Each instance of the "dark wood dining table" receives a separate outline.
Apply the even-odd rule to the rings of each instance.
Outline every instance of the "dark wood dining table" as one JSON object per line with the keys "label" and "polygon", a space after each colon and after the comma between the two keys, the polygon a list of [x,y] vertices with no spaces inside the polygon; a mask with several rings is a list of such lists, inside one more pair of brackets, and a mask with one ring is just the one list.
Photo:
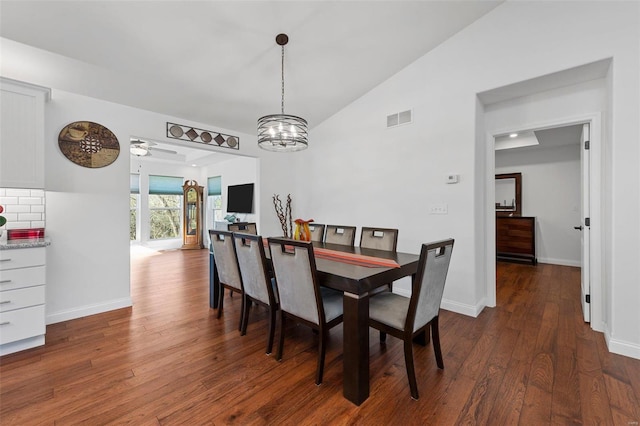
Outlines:
{"label": "dark wood dining table", "polygon": [[[417,271],[419,255],[415,254],[392,252],[332,244],[313,242],[314,247],[386,259],[394,260],[400,267],[377,267],[363,266],[315,256],[318,278],[321,285],[344,292],[343,307],[344,311],[343,326],[343,396],[358,406],[369,397],[370,388],[369,383],[369,295],[372,290],[408,276],[414,277]],[[213,309],[217,304],[219,287],[217,273],[213,256],[211,256],[210,305]]]}

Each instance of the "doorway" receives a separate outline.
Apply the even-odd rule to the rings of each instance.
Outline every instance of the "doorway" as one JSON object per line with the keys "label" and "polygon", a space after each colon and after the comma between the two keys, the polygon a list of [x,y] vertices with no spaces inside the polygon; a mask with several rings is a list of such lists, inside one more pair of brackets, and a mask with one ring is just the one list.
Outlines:
{"label": "doorway", "polygon": [[522,216],[524,223],[534,223],[532,236],[522,234],[525,228],[509,229],[502,226],[496,230],[503,247],[506,243],[516,249],[526,241],[535,242],[534,257],[539,262],[581,268],[584,318],[588,323],[590,316],[589,304],[585,303],[589,295],[589,226],[583,222],[588,216],[589,184],[589,153],[583,149],[588,138],[588,123],[570,124],[532,129],[522,129],[495,137],[495,174],[516,174],[521,177],[516,211],[504,211],[504,197],[497,186],[503,180],[496,180],[496,206],[500,206],[500,216]]}

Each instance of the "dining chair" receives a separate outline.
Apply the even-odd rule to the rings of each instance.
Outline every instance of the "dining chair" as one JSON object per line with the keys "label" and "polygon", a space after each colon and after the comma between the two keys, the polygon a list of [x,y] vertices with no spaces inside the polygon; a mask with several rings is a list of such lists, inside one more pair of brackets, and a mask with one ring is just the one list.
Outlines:
{"label": "dining chair", "polygon": [[245,335],[247,328],[251,303],[254,302],[267,308],[269,312],[269,330],[266,353],[271,355],[275,331],[276,313],[279,308],[277,291],[275,279],[270,277],[262,236],[240,233],[233,234],[235,248],[244,291],[244,313],[241,328],[241,335]]}
{"label": "dining chair", "polygon": [[362,227],[359,247],[396,252],[397,247],[398,233],[398,229],[367,227]]}
{"label": "dining chair", "polygon": [[320,242],[324,241],[325,227],[327,226],[323,224],[309,223],[309,229],[311,233],[311,241],[316,241]]}
{"label": "dining chair", "polygon": [[[239,271],[237,258],[234,246],[233,233],[231,232],[219,230],[209,230],[211,244],[215,265],[217,269],[220,284],[219,288],[218,311],[217,318],[220,318],[223,310],[224,294],[225,287],[232,292],[244,293],[243,288],[242,279]],[[243,314],[245,308],[244,297],[242,299],[240,320],[238,329],[241,330]]]}
{"label": "dining chair", "polygon": [[318,332],[319,340],[316,380],[317,385],[322,384],[325,355],[329,329],[342,322],[343,318],[343,296],[341,292],[329,289],[321,290],[316,277],[317,272],[312,242],[301,241],[278,238],[268,238],[268,242],[275,276],[277,282],[280,306],[279,317],[279,340],[276,358],[279,362],[282,358],[284,343],[285,317],[291,319],[296,322],[310,327]]}
{"label": "dining chair", "polygon": [[236,222],[228,224],[228,232],[239,232],[257,235],[257,228],[256,223],[250,222]]}
{"label": "dining chair", "polygon": [[353,226],[327,225],[325,233],[325,243],[337,244],[350,246],[354,247],[356,228],[357,227]]}
{"label": "dining chair", "polygon": [[439,336],[438,316],[451,256],[454,240],[449,239],[422,245],[417,272],[412,284],[412,292],[410,298],[389,292],[383,292],[371,297],[369,301],[369,326],[380,331],[380,341],[385,342],[387,333],[404,341],[404,353],[407,373],[412,398],[417,400],[419,396],[415,372],[413,354],[413,339],[418,335],[427,331],[430,325],[437,366],[440,370],[444,368]]}

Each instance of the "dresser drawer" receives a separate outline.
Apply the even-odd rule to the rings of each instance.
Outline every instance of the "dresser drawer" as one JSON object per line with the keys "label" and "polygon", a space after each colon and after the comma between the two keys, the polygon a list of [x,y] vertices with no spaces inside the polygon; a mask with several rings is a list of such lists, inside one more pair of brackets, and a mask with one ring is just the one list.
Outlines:
{"label": "dresser drawer", "polygon": [[37,247],[35,248],[28,248],[8,250],[0,250],[0,270],[6,270],[36,266],[45,265],[46,259],[46,249],[43,247]]}
{"label": "dresser drawer", "polygon": [[29,287],[20,289],[4,291],[0,291],[0,312],[7,312],[12,310],[45,304],[45,286],[36,286],[34,287]]}
{"label": "dresser drawer", "polygon": [[36,267],[18,269],[4,270],[0,271],[0,291],[11,290],[26,287],[41,285],[45,285],[46,269],[45,265]]}
{"label": "dresser drawer", "polygon": [[46,329],[45,322],[45,309],[44,305],[37,306],[0,313],[0,344],[4,344],[44,334]]}

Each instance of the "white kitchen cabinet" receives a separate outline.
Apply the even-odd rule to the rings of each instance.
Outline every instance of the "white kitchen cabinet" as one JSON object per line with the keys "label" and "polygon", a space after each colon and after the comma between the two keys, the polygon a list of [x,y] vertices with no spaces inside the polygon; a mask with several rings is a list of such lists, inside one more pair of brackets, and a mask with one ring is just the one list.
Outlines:
{"label": "white kitchen cabinet", "polygon": [[45,275],[46,247],[34,247],[20,249],[0,250],[0,355],[4,355],[44,344],[46,328],[45,317]]}
{"label": "white kitchen cabinet", "polygon": [[27,188],[40,189],[44,188],[44,114],[45,103],[50,97],[50,89],[0,77],[0,153],[0,188]]}

